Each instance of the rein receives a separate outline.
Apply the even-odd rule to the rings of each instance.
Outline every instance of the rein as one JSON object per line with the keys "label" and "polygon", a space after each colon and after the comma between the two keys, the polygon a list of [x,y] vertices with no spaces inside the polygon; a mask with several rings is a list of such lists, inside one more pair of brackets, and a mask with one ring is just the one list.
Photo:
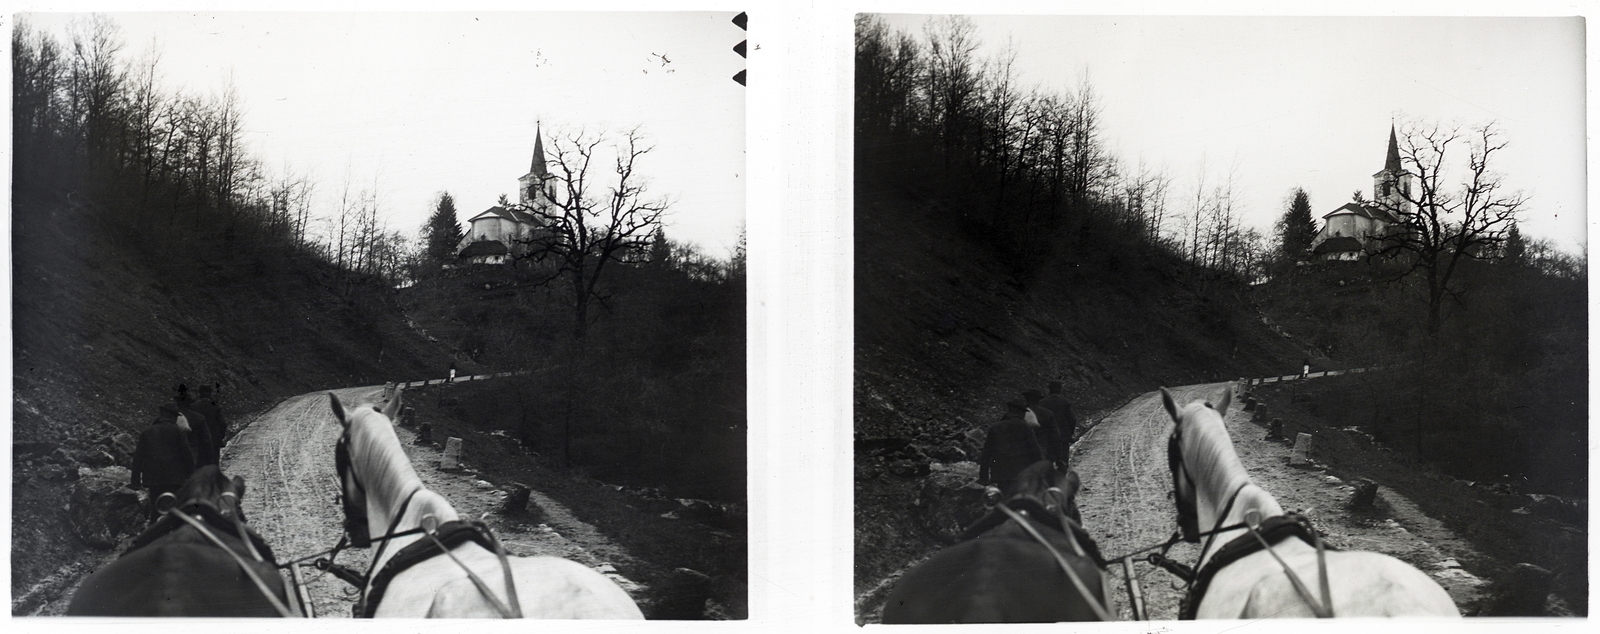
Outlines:
{"label": "rein", "polygon": [[[296,618],[294,614],[275,596],[256,572],[243,557],[227,546],[201,521],[185,513],[181,509],[173,508],[169,512],[192,527],[213,544],[220,548],[236,561],[239,567],[280,615],[285,618]],[[263,561],[253,547],[249,549],[258,562]]]}
{"label": "rein", "polygon": [[[1050,553],[1076,589],[1102,622],[1114,620],[1108,609],[1095,599],[1084,583],[1064,557],[1027,519],[1024,515],[1010,508],[1005,504],[1001,504],[997,507],[1012,520],[1022,527],[1029,535]],[[1069,541],[1078,556],[1087,556],[1073,535],[1064,515],[1057,511],[1061,517],[1063,533]]]}
{"label": "rein", "polygon": [[[1277,553],[1259,529],[1264,524],[1258,510],[1247,511],[1244,521],[1224,527],[1220,525],[1228,517],[1240,493],[1254,482],[1247,480],[1231,493],[1212,530],[1184,536],[1185,525],[1170,539],[1160,544],[1134,551],[1123,558],[1125,574],[1131,573],[1131,556],[1160,547],[1163,552],[1150,554],[1145,560],[1164,569],[1185,581],[1185,596],[1179,618],[1193,619],[1210,579],[1220,570],[1243,556],[1239,555],[1217,565],[1218,552],[1207,559],[1217,534],[1243,528],[1282,568],[1299,598],[1309,606],[1317,618],[1333,618],[1332,603],[1325,559],[1325,546],[1319,534],[1301,517],[1293,515],[1312,537],[1311,541],[1316,548],[1322,601],[1316,600],[1299,577]],[[1197,541],[1203,535],[1206,539],[1193,569],[1165,557],[1166,549],[1181,540]],[[1182,428],[1180,424],[1169,441],[1169,466],[1173,471],[1175,497],[1180,474],[1194,486],[1179,449]],[[1138,595],[1133,577],[1128,574],[1130,594]],[[1225,552],[1242,540],[1242,535],[1222,548]],[[1180,499],[1180,517],[1185,514]],[[1202,581],[1200,587],[1196,587],[1196,580]],[[1143,620],[1136,612],[1136,618]]]}

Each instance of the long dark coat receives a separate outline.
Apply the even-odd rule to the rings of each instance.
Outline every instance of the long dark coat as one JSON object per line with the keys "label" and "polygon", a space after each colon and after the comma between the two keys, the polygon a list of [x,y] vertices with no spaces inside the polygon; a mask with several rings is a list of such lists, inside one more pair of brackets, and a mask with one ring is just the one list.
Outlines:
{"label": "long dark coat", "polygon": [[1060,459],[1063,444],[1061,440],[1056,416],[1052,410],[1036,403],[1028,406],[1034,413],[1039,425],[1034,432],[1046,459],[1053,461]]}
{"label": "long dark coat", "polygon": [[1009,416],[989,427],[980,461],[979,483],[1003,486],[1015,478],[1022,470],[1043,458],[1043,454],[1032,427],[1019,417]]}
{"label": "long dark coat", "polygon": [[173,420],[162,417],[141,433],[133,457],[131,483],[134,488],[147,487],[177,487],[183,484],[196,467],[194,454],[184,433]]}
{"label": "long dark coat", "polygon": [[213,444],[220,449],[225,443],[228,429],[221,412],[220,406],[211,398],[203,398],[190,403],[189,408],[205,417]]}
{"label": "long dark coat", "polygon": [[1058,393],[1049,395],[1040,401],[1040,405],[1049,409],[1055,414],[1055,422],[1062,452],[1061,456],[1065,457],[1077,433],[1077,423],[1070,404],[1065,397]]}
{"label": "long dark coat", "polygon": [[218,446],[211,435],[209,422],[206,417],[188,406],[181,406],[180,411],[188,421],[190,428],[188,435],[188,442],[196,460],[196,467],[215,464],[219,464],[219,457]]}

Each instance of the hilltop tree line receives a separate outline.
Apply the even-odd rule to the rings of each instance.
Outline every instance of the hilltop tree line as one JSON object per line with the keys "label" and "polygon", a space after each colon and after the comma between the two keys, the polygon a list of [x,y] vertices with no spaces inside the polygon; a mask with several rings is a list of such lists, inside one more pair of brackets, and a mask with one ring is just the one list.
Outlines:
{"label": "hilltop tree line", "polygon": [[19,196],[51,196],[94,207],[152,246],[197,239],[233,245],[269,245],[332,263],[343,270],[392,280],[402,277],[408,237],[381,226],[376,186],[355,191],[347,176],[337,209],[320,214],[313,208],[316,184],[309,174],[286,166],[276,171],[250,155],[244,145],[244,102],[230,80],[214,92],[166,89],[162,84],[160,48],[155,44],[136,55],[128,55],[116,24],[106,16],[96,15],[71,23],[64,42],[20,19],[13,30],[13,179]]}
{"label": "hilltop tree line", "polygon": [[1243,225],[1231,176],[1208,183],[1203,163],[1198,182],[1181,210],[1168,202],[1175,194],[1172,175],[1141,162],[1129,163],[1113,155],[1104,143],[1099,99],[1086,73],[1073,89],[1056,92],[1022,86],[1016,71],[1016,53],[1007,49],[985,60],[977,56],[981,45],[971,21],[958,15],[929,19],[919,35],[891,28],[881,17],[862,14],[856,21],[855,92],[858,163],[892,162],[911,155],[936,155],[947,180],[959,191],[958,215],[974,232],[988,239],[1018,275],[1025,279],[1052,257],[1052,250],[1113,242],[1125,249],[1159,251],[1204,267],[1247,278],[1263,274],[1268,244],[1260,233]]}

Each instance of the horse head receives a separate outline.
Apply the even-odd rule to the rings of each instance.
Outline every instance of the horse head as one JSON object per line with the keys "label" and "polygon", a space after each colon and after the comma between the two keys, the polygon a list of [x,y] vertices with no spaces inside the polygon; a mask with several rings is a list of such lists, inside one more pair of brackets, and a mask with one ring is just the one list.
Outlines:
{"label": "horse head", "polygon": [[330,406],[335,418],[344,429],[336,444],[335,455],[336,471],[340,480],[341,492],[340,498],[345,518],[344,527],[352,547],[365,548],[371,545],[366,490],[356,473],[350,450],[352,438],[365,426],[378,424],[374,416],[383,417],[383,423],[390,423],[401,408],[401,391],[397,388],[381,412],[366,405],[348,413],[336,394],[329,392]]}
{"label": "horse head", "polygon": [[237,514],[242,521],[243,515],[239,502],[244,494],[245,486],[243,478],[238,476],[230,478],[223,474],[217,465],[206,465],[195,471],[176,493],[164,493],[156,501],[158,509],[164,513],[174,508],[207,507],[225,518],[232,518]]}
{"label": "horse head", "polygon": [[[1200,534],[1196,489],[1193,475],[1189,471],[1184,456],[1184,433],[1186,429],[1195,430],[1205,425],[1222,425],[1223,418],[1231,402],[1231,390],[1226,390],[1215,406],[1212,401],[1196,401],[1180,406],[1170,391],[1161,386],[1160,391],[1165,409],[1175,423],[1168,444],[1168,461],[1173,480],[1174,500],[1177,507],[1179,526],[1185,541],[1198,543]],[[1198,435],[1200,431],[1191,431],[1191,435]]]}
{"label": "horse head", "polygon": [[1008,504],[1023,500],[1032,501],[1052,515],[1059,513],[1071,518],[1076,522],[1081,522],[1075,499],[1076,494],[1081,487],[1081,480],[1076,471],[1058,472],[1050,461],[1038,461],[1023,470],[1002,492],[1002,499]]}

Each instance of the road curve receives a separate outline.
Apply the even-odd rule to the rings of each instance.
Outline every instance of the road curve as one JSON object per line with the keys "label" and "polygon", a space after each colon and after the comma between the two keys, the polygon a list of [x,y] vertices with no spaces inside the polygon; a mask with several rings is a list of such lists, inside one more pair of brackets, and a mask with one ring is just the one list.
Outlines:
{"label": "road curve", "polygon": [[[291,397],[260,416],[229,442],[220,461],[223,471],[231,476],[243,476],[247,484],[243,503],[247,517],[282,562],[331,548],[342,535],[342,512],[336,502],[338,487],[332,450],[342,430],[329,409],[328,390]],[[333,576],[307,568],[305,577],[318,617],[349,617],[356,598],[348,585]],[[382,385],[331,390],[347,404],[370,402],[381,398]],[[339,563],[361,570],[369,562],[367,551],[349,549],[339,556]]]}

